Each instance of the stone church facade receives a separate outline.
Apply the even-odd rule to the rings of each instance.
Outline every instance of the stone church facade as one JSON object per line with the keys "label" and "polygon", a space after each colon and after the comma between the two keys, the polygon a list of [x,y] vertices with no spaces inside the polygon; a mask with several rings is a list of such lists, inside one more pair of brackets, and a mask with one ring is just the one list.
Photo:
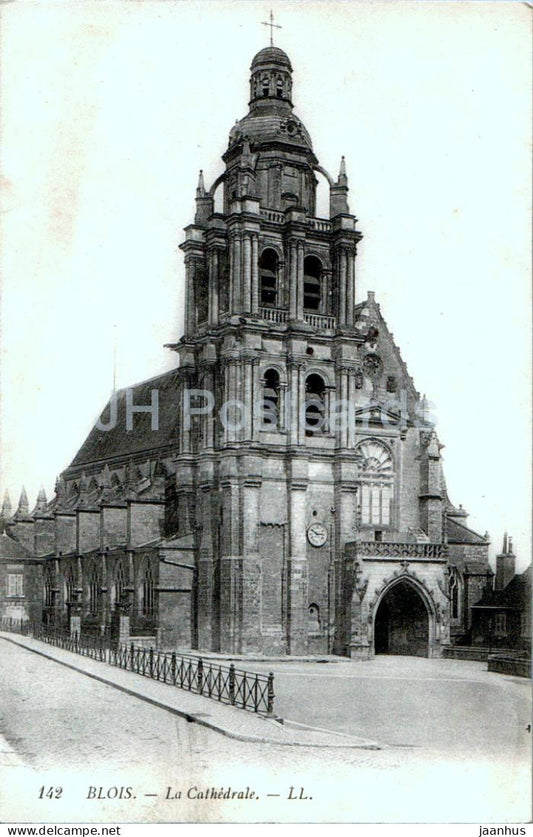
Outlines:
{"label": "stone church facade", "polygon": [[[62,625],[78,613],[83,629],[100,632],[116,625],[118,613],[128,613],[132,635],[156,637],[160,646],[237,654],[339,654],[366,660],[379,653],[438,656],[445,645],[468,636],[472,607],[491,583],[487,538],[468,529],[465,510],[450,503],[443,474],[441,444],[373,294],[356,304],[356,254],[362,236],[348,202],[348,181],[344,159],[335,179],[318,163],[308,131],[292,109],[292,64],[281,48],[262,49],[251,62],[249,113],[231,128],[222,173],[208,189],[200,173],[194,220],[185,229],[186,302],[184,336],[169,347],[179,355],[179,366],[173,371],[114,394],[97,425],[57,484],[54,499],[6,518],[6,531],[42,562],[45,620]],[[326,178],[330,197],[329,219],[316,218],[317,178]],[[222,211],[215,211],[216,191],[220,190]]]}

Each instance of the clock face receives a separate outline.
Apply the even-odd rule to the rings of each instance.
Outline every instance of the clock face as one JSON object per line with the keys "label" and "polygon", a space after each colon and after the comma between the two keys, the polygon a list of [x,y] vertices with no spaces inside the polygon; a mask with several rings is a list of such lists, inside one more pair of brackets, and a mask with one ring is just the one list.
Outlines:
{"label": "clock face", "polygon": [[307,536],[310,544],[316,547],[321,547],[326,543],[328,536],[326,527],[320,523],[313,523],[307,530]]}

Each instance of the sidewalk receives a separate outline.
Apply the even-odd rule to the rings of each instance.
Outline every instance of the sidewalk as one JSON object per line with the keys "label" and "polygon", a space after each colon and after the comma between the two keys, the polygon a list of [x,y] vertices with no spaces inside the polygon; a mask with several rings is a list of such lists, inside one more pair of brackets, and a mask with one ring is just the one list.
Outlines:
{"label": "sidewalk", "polygon": [[236,740],[247,742],[325,748],[383,749],[376,742],[358,737],[312,727],[288,721],[281,723],[273,718],[269,718],[210,699],[167,684],[161,683],[103,662],[96,661],[25,636],[0,632],[0,638],[40,655],[54,662],[68,667],[78,672],[181,717],[192,723],[196,723]]}

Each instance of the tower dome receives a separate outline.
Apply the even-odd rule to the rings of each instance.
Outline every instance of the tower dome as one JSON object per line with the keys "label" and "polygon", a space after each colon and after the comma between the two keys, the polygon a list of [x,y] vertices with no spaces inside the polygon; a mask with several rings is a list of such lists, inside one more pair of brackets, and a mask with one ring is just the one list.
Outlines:
{"label": "tower dome", "polygon": [[278,47],[270,46],[259,51],[255,56],[252,61],[251,67],[252,71],[259,66],[266,64],[276,63],[287,67],[290,72],[292,72],[292,68],[290,60],[287,54],[283,50]]}

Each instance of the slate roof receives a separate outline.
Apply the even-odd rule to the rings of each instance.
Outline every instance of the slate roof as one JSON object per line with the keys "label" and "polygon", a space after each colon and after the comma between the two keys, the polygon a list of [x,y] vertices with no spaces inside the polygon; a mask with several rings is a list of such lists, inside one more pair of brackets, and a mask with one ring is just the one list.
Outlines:
{"label": "slate roof", "polygon": [[485,592],[481,599],[473,606],[477,608],[485,607],[490,608],[522,609],[530,606],[531,596],[531,564],[523,573],[515,575],[503,590],[492,590]]}
{"label": "slate roof", "polygon": [[487,542],[484,537],[480,535],[466,526],[449,517],[447,522],[448,540],[449,544],[465,544],[486,545]]}
{"label": "slate roof", "polygon": [[4,532],[0,536],[0,560],[5,561],[14,561],[27,559],[32,557],[31,553],[19,542]]}
{"label": "slate roof", "polygon": [[[166,447],[177,445],[178,441],[177,430],[178,420],[179,370],[175,369],[161,375],[120,390],[116,393],[117,405],[117,420],[115,426],[106,432],[94,426],[68,468],[73,468],[146,451],[158,452]],[[151,405],[151,393],[154,389],[158,391],[159,406],[158,429],[151,430],[151,412],[134,412],[132,416],[132,430],[126,430],[126,390],[132,390],[132,402],[134,406]],[[107,424],[110,419],[110,399],[100,417],[102,423]]]}

